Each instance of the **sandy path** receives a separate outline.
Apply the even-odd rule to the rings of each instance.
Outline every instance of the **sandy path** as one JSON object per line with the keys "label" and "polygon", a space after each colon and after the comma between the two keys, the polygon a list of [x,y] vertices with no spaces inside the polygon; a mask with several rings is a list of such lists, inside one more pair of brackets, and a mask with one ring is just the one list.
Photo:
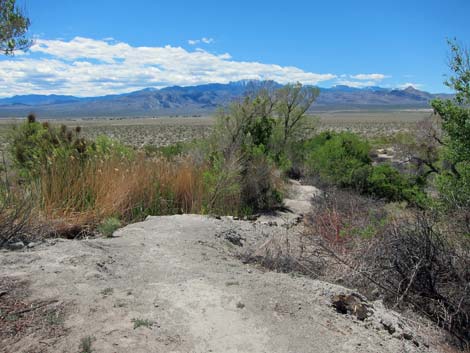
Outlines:
{"label": "sandy path", "polygon": [[[29,251],[0,253],[0,275],[16,276],[29,281],[32,299],[58,299],[69,307],[65,323],[67,336],[39,340],[34,334],[14,344],[0,346],[1,352],[78,352],[80,338],[93,336],[93,352],[114,352],[249,353],[356,352],[396,352],[431,351],[423,346],[417,347],[410,341],[394,338],[385,331],[365,328],[347,316],[336,313],[329,303],[332,294],[347,291],[340,287],[299,276],[269,272],[243,263],[232,255],[239,249],[219,235],[229,229],[235,229],[246,237],[259,237],[266,225],[262,222],[246,222],[190,215],[151,217],[144,222],[130,225],[118,231],[114,238],[73,241],[60,240],[54,245],[41,245]],[[312,189],[297,189],[303,202]],[[135,329],[133,319],[147,320],[146,324]]]}

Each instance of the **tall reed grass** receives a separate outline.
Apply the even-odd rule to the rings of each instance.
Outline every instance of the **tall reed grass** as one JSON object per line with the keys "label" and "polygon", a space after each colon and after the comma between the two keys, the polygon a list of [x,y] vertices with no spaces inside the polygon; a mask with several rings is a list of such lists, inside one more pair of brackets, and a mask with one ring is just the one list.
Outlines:
{"label": "tall reed grass", "polygon": [[216,173],[207,163],[197,164],[189,157],[181,157],[173,159],[159,158],[147,158],[142,154],[138,154],[132,158],[123,158],[118,155],[104,158],[89,158],[82,160],[71,157],[57,159],[42,169],[36,188],[40,195],[39,208],[43,216],[52,220],[60,219],[70,223],[93,225],[108,217],[117,217],[125,221],[133,221],[142,219],[149,215],[160,215],[184,213],[201,213],[238,214],[240,210],[240,193],[238,187],[226,188],[216,184],[237,183],[235,178],[230,179],[226,175]]}

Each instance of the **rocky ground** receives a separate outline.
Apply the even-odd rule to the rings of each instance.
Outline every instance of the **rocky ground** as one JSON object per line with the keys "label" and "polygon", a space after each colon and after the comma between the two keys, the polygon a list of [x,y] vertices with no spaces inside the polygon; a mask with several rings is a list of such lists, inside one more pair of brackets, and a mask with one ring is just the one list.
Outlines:
{"label": "rocky ground", "polygon": [[0,251],[0,352],[135,352],[224,353],[383,352],[444,352],[440,332],[425,323],[412,321],[384,308],[380,302],[368,302],[358,294],[342,287],[298,275],[270,272],[260,267],[243,263],[238,255],[247,249],[266,242],[271,236],[283,232],[292,237],[299,231],[301,215],[309,210],[310,198],[320,191],[293,183],[291,197],[285,202],[290,210],[279,214],[263,216],[254,221],[237,220],[229,217],[217,218],[193,215],[150,217],[144,222],[130,225],[116,232],[114,237],[74,241],[57,239],[17,251]]}

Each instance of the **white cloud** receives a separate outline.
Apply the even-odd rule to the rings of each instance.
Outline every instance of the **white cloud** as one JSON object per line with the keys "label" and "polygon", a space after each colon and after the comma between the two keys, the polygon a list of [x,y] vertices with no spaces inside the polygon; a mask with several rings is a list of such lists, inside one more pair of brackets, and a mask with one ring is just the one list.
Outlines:
{"label": "white cloud", "polygon": [[213,38],[204,37],[200,39],[192,39],[188,40],[188,44],[192,45],[196,45],[201,43],[206,44],[211,44],[215,41],[214,40]]}
{"label": "white cloud", "polygon": [[126,92],[147,87],[161,87],[171,85],[193,85],[214,82],[224,83],[244,79],[274,80],[283,83],[300,81],[305,84],[316,84],[333,79],[337,76],[329,73],[322,74],[305,71],[296,67],[233,60],[228,53],[214,54],[201,49],[190,51],[180,47],[167,46],[163,47],[134,47],[126,43],[77,37],[69,41],[37,39],[30,52],[19,57],[0,59],[0,91],[3,96],[31,93],[52,94],[68,94],[80,96],[92,96]]}
{"label": "white cloud", "polygon": [[345,85],[350,87],[361,88],[371,86],[376,86],[380,84],[384,79],[392,77],[387,75],[376,73],[371,74],[366,74],[346,75],[344,74],[339,76],[335,84],[340,85]]}
{"label": "white cloud", "polygon": [[202,42],[206,44],[210,44],[214,42],[214,39],[212,38],[203,37],[201,40]]}
{"label": "white cloud", "polygon": [[359,81],[343,80],[339,80],[335,83],[338,85],[343,85],[356,88],[360,88],[378,85],[376,81]]}
{"label": "white cloud", "polygon": [[410,82],[402,84],[401,84],[397,86],[398,88],[403,89],[410,87],[414,88],[415,89],[421,89],[423,86],[423,84],[415,83],[408,83]]}
{"label": "white cloud", "polygon": [[350,78],[358,80],[369,80],[380,81],[386,78],[387,78],[391,77],[383,74],[373,73],[375,74],[364,74],[350,75]]}

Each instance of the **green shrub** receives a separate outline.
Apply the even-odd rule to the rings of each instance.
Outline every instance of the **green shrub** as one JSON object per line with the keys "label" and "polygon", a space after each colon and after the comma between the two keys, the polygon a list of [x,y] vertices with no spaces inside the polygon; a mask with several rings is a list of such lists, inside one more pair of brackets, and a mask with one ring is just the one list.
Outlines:
{"label": "green shrub", "polygon": [[278,207],[282,204],[282,197],[280,173],[276,172],[276,167],[274,161],[266,155],[265,150],[262,146],[252,148],[248,157],[245,161],[242,173],[242,180],[241,187],[242,201],[245,206],[249,207],[254,211],[258,211],[274,209]]}
{"label": "green shrub", "polygon": [[95,156],[100,158],[107,157],[118,157],[126,159],[133,158],[134,152],[131,148],[126,146],[117,140],[111,138],[105,135],[99,135],[92,143],[88,143],[88,153]]}
{"label": "green shrub", "polygon": [[131,158],[135,154],[133,150],[117,141],[106,136],[98,136],[95,141],[90,141],[80,136],[82,128],[78,127],[71,129],[64,125],[59,126],[55,126],[47,122],[39,123],[34,115],[30,115],[26,122],[13,128],[9,136],[9,150],[14,166],[19,173],[20,177],[30,180],[38,176],[43,169],[59,161],[66,161],[70,159],[85,161],[91,158],[98,158],[117,157],[125,159]]}
{"label": "green shrub", "polygon": [[170,158],[178,156],[182,154],[187,148],[188,143],[178,142],[171,145],[166,146],[146,145],[143,148],[147,156],[162,156],[166,158]]}
{"label": "green shrub", "polygon": [[237,159],[225,159],[221,153],[213,152],[210,156],[209,160],[210,168],[204,171],[203,175],[204,191],[204,212],[207,213],[222,214],[228,203],[235,209],[240,209],[240,191],[241,167]]}
{"label": "green shrub", "polygon": [[413,183],[405,176],[392,166],[387,164],[383,164],[375,166],[370,169],[370,173],[367,179],[367,188],[366,192],[372,196],[390,201],[401,201],[405,200],[414,204],[421,205],[425,198],[425,194],[418,186]]}
{"label": "green shrub", "polygon": [[370,147],[366,141],[362,140],[355,134],[345,132],[339,133],[325,132],[306,142],[307,154],[307,164],[310,170],[318,175],[326,182],[343,187],[352,187],[361,189],[365,182],[364,178],[368,175],[367,169],[371,162],[369,155]]}
{"label": "green shrub", "polygon": [[440,194],[440,199],[442,200],[446,207],[458,209],[470,209],[470,161],[458,163],[455,167],[458,174],[458,177],[453,173],[446,171],[436,177],[436,181]]}
{"label": "green shrub", "polygon": [[422,185],[418,185],[417,181],[411,179],[389,164],[372,165],[372,161],[369,155],[370,147],[368,143],[355,134],[345,132],[341,133],[329,132],[324,132],[305,142],[303,146],[303,153],[306,157],[309,170],[313,173],[319,175],[322,181],[332,185],[354,189],[361,193],[370,195],[374,197],[388,201],[407,201],[415,205],[424,205],[426,196],[422,189]]}
{"label": "green shrub", "polygon": [[72,130],[63,125],[57,127],[52,125],[47,122],[41,123],[37,122],[35,115],[30,115],[26,122],[13,128],[9,136],[9,149],[14,165],[19,172],[20,177],[28,179],[37,176],[43,166],[50,164],[57,157],[71,157],[79,159],[85,158],[89,144],[84,138],[80,137],[81,128],[77,127]]}
{"label": "green shrub", "polygon": [[444,158],[443,169],[436,179],[441,198],[448,209],[470,209],[470,52],[460,47],[454,39],[448,42],[451,51],[450,55],[449,66],[453,74],[445,83],[448,87],[454,91],[456,95],[451,99],[444,100],[438,98],[431,103],[434,110],[442,120],[443,140],[443,151]]}
{"label": "green shrub", "polygon": [[97,228],[100,233],[106,237],[112,237],[114,232],[121,227],[121,223],[119,219],[115,217],[109,217],[104,220]]}

